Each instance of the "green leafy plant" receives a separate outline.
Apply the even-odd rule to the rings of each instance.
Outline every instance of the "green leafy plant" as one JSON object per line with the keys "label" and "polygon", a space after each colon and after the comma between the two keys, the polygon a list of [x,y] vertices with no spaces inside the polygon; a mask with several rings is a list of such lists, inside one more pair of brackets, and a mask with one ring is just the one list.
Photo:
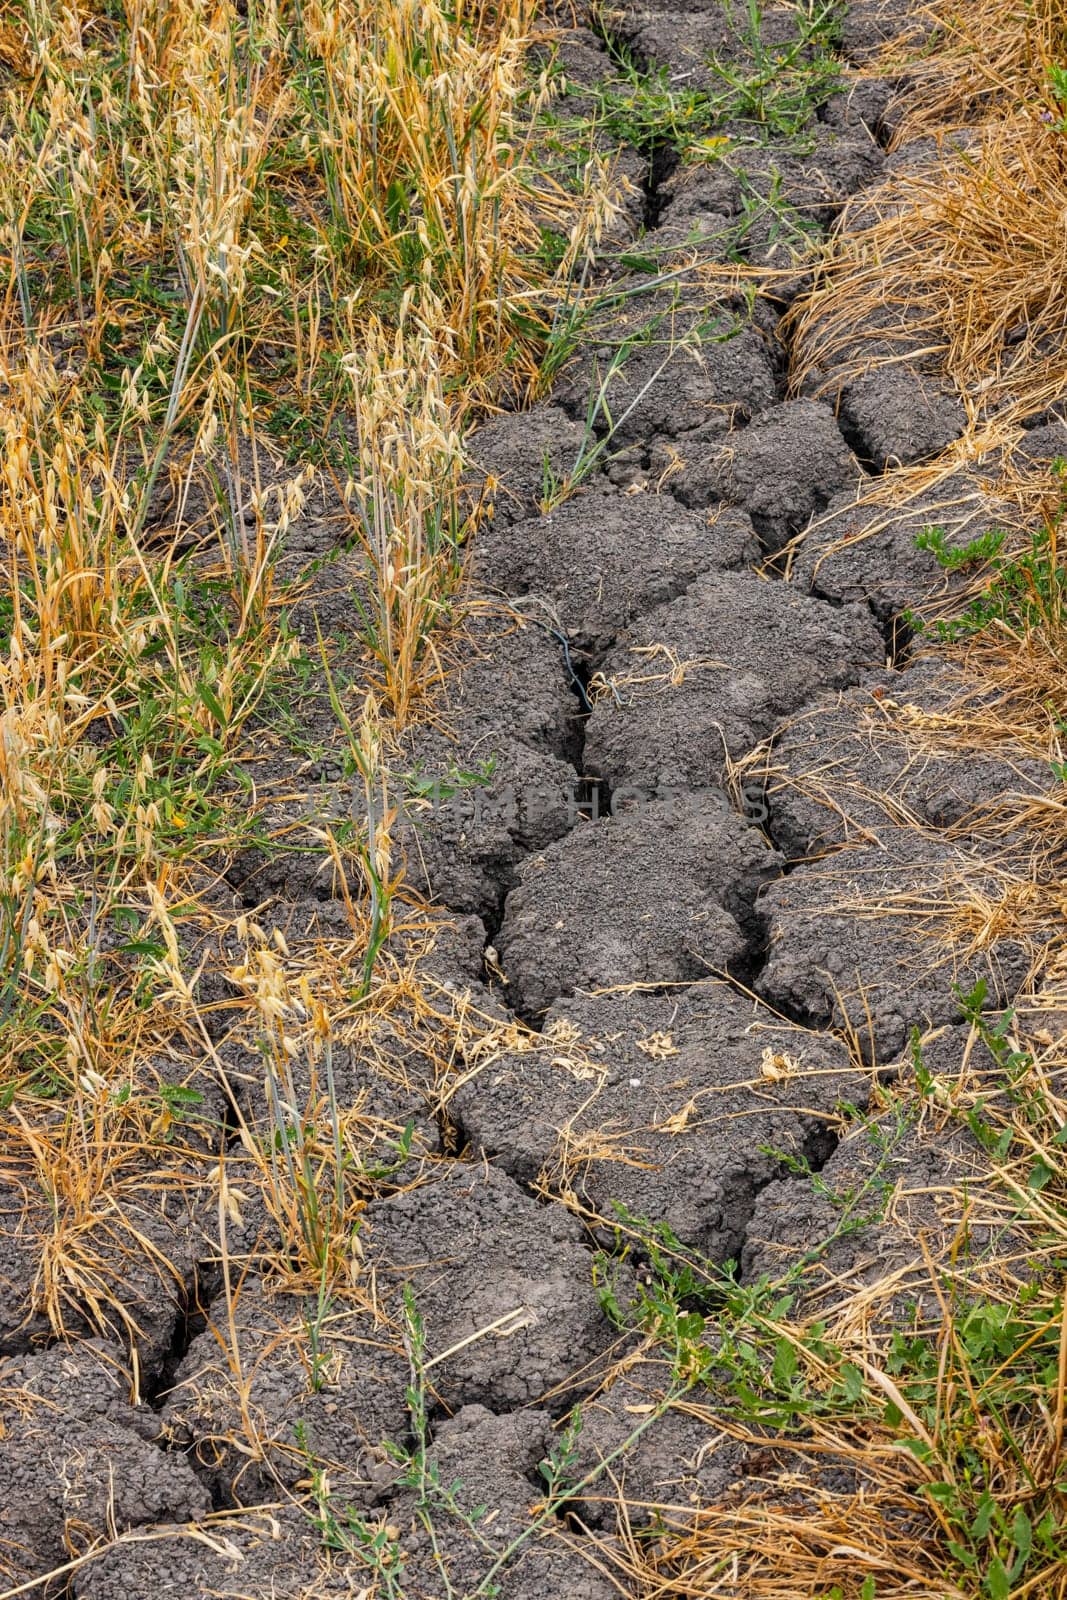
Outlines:
{"label": "green leafy plant", "polygon": [[796,7],[796,37],[788,43],[775,45],[764,42],[764,9],[758,0],[744,0],[739,12],[728,2],[727,13],[735,23],[737,36],[744,49],[740,62],[712,53],[707,66],[721,88],[713,94],[717,113],[722,119],[751,121],[771,135],[788,137],[797,134],[813,116],[816,106],[831,94],[840,81],[840,67],[833,52],[838,40],[838,12],[834,0],[812,6],[807,12]]}
{"label": "green leafy plant", "polygon": [[[912,615],[912,626],[932,633],[942,642],[955,642],[996,629],[1022,640],[1039,634],[1054,651],[1062,638],[1067,607],[1067,570],[1060,555],[1059,534],[1067,506],[1067,496],[1062,491],[1056,507],[1045,515],[1043,526],[1032,534],[1028,548],[1004,553],[1005,534],[994,529],[962,547],[951,548],[942,529],[926,528],[916,536],[916,547],[930,551],[943,568],[951,573],[979,561],[992,568],[985,589],[969,601],[960,615],[928,624]],[[1067,463],[1058,457],[1052,467],[1062,486],[1067,484]]]}
{"label": "green leafy plant", "polygon": [[603,11],[598,22],[618,72],[618,80],[597,87],[598,119],[613,138],[646,150],[668,145],[687,159],[703,159],[731,142],[716,132],[723,123],[748,122],[765,138],[792,138],[812,119],[818,105],[834,91],[840,79],[840,67],[834,53],[838,38],[837,6],[834,0],[814,4],[809,10],[795,7],[795,36],[787,42],[769,45],[764,38],[764,9],[758,0],[746,0],[738,7],[728,0],[723,9],[741,48],[738,52],[708,54],[705,65],[713,81],[710,87],[696,88],[673,81],[667,68],[646,69],[612,32],[610,14]]}
{"label": "green leafy plant", "polygon": [[672,84],[667,68],[642,70],[625,46],[614,42],[611,52],[620,77],[595,86],[597,121],[613,141],[647,151],[666,144],[684,154],[697,144],[716,118],[715,100],[707,92]]}
{"label": "green leafy plant", "polygon": [[1006,536],[1003,530],[990,529],[961,546],[950,544],[946,531],[940,526],[933,525],[924,528],[914,537],[915,549],[932,553],[943,571],[956,572],[968,567],[988,564],[999,554]]}

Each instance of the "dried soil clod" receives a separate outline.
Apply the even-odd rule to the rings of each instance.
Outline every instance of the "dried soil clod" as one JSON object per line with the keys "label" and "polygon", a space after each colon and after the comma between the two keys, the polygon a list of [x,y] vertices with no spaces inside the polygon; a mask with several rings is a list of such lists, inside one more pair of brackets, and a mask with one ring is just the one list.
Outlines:
{"label": "dried soil clod", "polygon": [[902,1049],[912,1028],[959,1021],[963,1011],[953,985],[967,993],[983,978],[989,1006],[1005,1006],[1024,986],[1056,932],[1057,910],[1032,878],[1006,858],[1000,867],[978,848],[947,844],[906,827],[880,829],[877,843],[840,850],[818,861],[801,863],[791,874],[765,887],[758,905],[771,937],[768,961],[755,982],[760,995],[794,1015],[853,1031],[864,1053],[883,1063]]}
{"label": "dried soil clod", "polygon": [[653,803],[578,827],[564,839],[524,863],[520,884],[507,898],[498,945],[513,1005],[528,1015],[541,1013],[558,997],[575,991],[631,983],[665,984],[697,979],[739,960],[749,948],[750,907],[759,884],[779,871],[780,859],[761,834],[735,814],[722,794],[707,790]]}
{"label": "dried soil clod", "polygon": [[551,484],[563,480],[582,450],[586,430],[556,404],[544,404],[520,413],[505,413],[492,419],[466,436],[465,449],[470,465],[465,486],[473,503],[492,513],[475,540],[479,549],[482,535],[490,528],[507,528],[536,514]]}
{"label": "dried soil clod", "polygon": [[5,1484],[0,1516],[0,1574],[11,1586],[62,1565],[69,1556],[110,1535],[152,1522],[192,1520],[210,1511],[210,1496],[183,1456],[163,1451],[163,1423],[144,1405],[129,1404],[130,1377],[118,1346],[89,1338],[73,1346],[56,1345],[46,1351],[23,1355],[5,1364],[0,1383],[0,1466]]}
{"label": "dried soil clod", "polygon": [[589,330],[589,340],[564,372],[554,391],[557,403],[580,422],[593,410],[596,432],[604,434],[611,418],[611,449],[646,445],[656,436],[679,442],[712,438],[774,403],[777,397],[774,367],[760,333],[734,312],[709,304],[699,288],[674,289],[638,296],[632,305]]}
{"label": "dried soil clod", "polygon": [[434,1513],[432,1536],[412,1494],[401,1495],[390,1507],[389,1517],[400,1530],[405,1562],[405,1592],[422,1600],[450,1600],[453,1595],[475,1594],[488,1569],[517,1538],[523,1540],[510,1561],[503,1561],[498,1576],[502,1600],[547,1600],[551,1596],[566,1596],[568,1600],[615,1600],[619,1589],[598,1562],[591,1542],[564,1531],[555,1515],[546,1515],[539,1502],[537,1469],[552,1447],[551,1420],[544,1412],[531,1410],[499,1417],[478,1405],[469,1405],[441,1426],[428,1453],[427,1469],[444,1485],[456,1485],[454,1507]]}
{"label": "dried soil clod", "polygon": [[139,1387],[146,1388],[159,1376],[190,1297],[194,1294],[198,1260],[202,1250],[202,1194],[193,1171],[151,1172],[144,1162],[139,1173],[123,1173],[117,1182],[81,1200],[59,1191],[48,1204],[30,1189],[5,1186],[0,1195],[5,1227],[0,1237],[0,1260],[6,1285],[0,1339],[8,1352],[24,1352],[61,1326],[68,1338],[93,1331],[126,1346],[135,1356]]}
{"label": "dried soil clod", "polygon": [[759,556],[751,522],[743,512],[713,504],[695,510],[683,508],[668,494],[625,495],[613,493],[583,494],[566,501],[546,516],[503,530],[489,529],[478,539],[474,577],[513,598],[524,595],[533,615],[540,608],[566,633],[575,649],[596,658],[609,648],[621,632],[658,605],[678,596],[704,573],[743,568]]}
{"label": "dried soil clod", "polygon": [[778,553],[836,494],[858,488],[862,474],[828,406],[805,399],[789,401],[762,413],[716,448],[689,460],[669,486],[684,503],[696,507],[719,498],[739,506],[749,514],[767,552]]}
{"label": "dried soil clod", "polygon": [[223,1295],[209,1308],[207,1329],[193,1340],[181,1363],[162,1414],[173,1437],[187,1450],[217,1494],[242,1506],[277,1498],[280,1488],[292,1489],[307,1477],[309,1458],[320,1463],[345,1499],[358,1506],[374,1505],[397,1473],[383,1445],[406,1443],[408,1424],[405,1396],[411,1373],[399,1334],[377,1323],[371,1312],[338,1300],[328,1305],[317,1329],[317,1357],[309,1349],[309,1327],[317,1318],[315,1304],[303,1296],[271,1291],[260,1278],[249,1276],[234,1289],[231,1306]]}
{"label": "dried soil clod", "polygon": [[1034,747],[1020,743],[995,703],[970,693],[953,665],[934,658],[900,672],[880,674],[836,699],[805,710],[782,730],[754,775],[765,788],[771,834],[790,859],[804,858],[845,843],[877,842],[880,828],[903,824],[941,830],[953,837],[990,837],[1019,825],[1034,806],[1057,788],[1050,755],[1042,759]]}
{"label": "dried soil clod", "polygon": [[840,414],[842,429],[861,459],[871,464],[877,472],[935,458],[966,430],[967,417],[962,403],[932,380],[901,365],[874,370],[845,386],[841,397]]}
{"label": "dried soil clod", "polygon": [[630,992],[558,1001],[547,1016],[542,1048],[502,1056],[462,1080],[449,1105],[473,1145],[522,1182],[538,1182],[612,1223],[616,1200],[633,1216],[667,1225],[682,1244],[719,1263],[736,1254],[758,1189],[793,1160],[819,1159],[833,1143],[838,1102],[866,1103],[867,1075],[856,1071],[842,1042],[795,1027],[722,983],[709,980],[667,995]]}
{"label": "dried soil clod", "polygon": [[368,1206],[366,1258],[382,1307],[400,1319],[405,1285],[409,1287],[425,1330],[428,1383],[446,1408],[492,1404],[497,1411],[538,1403],[559,1412],[587,1387],[617,1336],[600,1306],[580,1225],[560,1206],[541,1207],[498,1168],[450,1162],[438,1179]]}
{"label": "dried soil clod", "polygon": [[588,727],[585,754],[586,769],[615,787],[624,785],[652,795],[661,786],[687,788],[725,784],[732,763],[748,753],[778,722],[822,691],[850,686],[869,670],[884,665],[885,645],[865,606],[851,605],[833,609],[789,586],[745,573],[703,577],[677,600],[646,615],[606,659],[594,687],[599,690]]}
{"label": "dried soil clod", "polygon": [[[260,1510],[201,1517],[193,1527],[159,1526],[145,1529],[143,1542],[115,1542],[73,1575],[73,1591],[78,1600],[128,1600],[132,1596],[162,1595],[211,1596],[213,1600],[303,1600],[311,1584],[318,1586],[338,1581],[328,1573],[322,1535],[314,1520],[314,1507],[273,1505]],[[351,1592],[351,1582],[366,1578],[366,1566],[360,1561],[353,1572],[340,1578],[346,1587],[339,1592]],[[329,1594],[331,1589],[319,1587],[319,1593]]]}
{"label": "dried soil clod", "polygon": [[1014,521],[1012,505],[996,496],[983,475],[968,468],[942,473],[933,482],[901,485],[905,492],[889,498],[892,490],[836,495],[824,515],[817,518],[797,542],[792,567],[793,582],[837,603],[866,599],[880,619],[888,619],[904,611],[940,604],[962,594],[971,580],[965,572],[947,573],[930,550],[916,548],[916,537],[929,527],[944,531],[946,549],[961,549]]}
{"label": "dried soil clod", "polygon": [[487,614],[472,620],[469,642],[425,712],[425,721],[405,733],[397,756],[400,814],[393,843],[405,861],[408,887],[454,909],[487,917],[496,914],[503,890],[515,880],[521,857],[563,835],[573,823],[580,779],[569,758],[576,750],[578,701],[550,606],[546,615],[531,605],[529,617]]}

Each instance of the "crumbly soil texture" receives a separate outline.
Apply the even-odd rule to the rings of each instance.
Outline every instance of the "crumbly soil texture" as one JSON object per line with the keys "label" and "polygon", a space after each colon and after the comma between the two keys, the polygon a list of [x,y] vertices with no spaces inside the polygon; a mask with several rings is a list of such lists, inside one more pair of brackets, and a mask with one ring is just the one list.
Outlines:
{"label": "crumbly soil texture", "polygon": [[[933,514],[922,501],[888,514],[868,494],[886,467],[929,459],[963,430],[963,410],[918,353],[880,373],[824,372],[798,393],[783,318],[806,283],[800,245],[826,236],[845,201],[879,179],[891,86],[856,71],[906,20],[905,5],[857,5],[838,34],[837,74],[787,133],[726,119],[701,130],[718,154],[683,163],[665,138],[622,150],[640,196],[598,259],[599,307],[542,403],[486,422],[467,441],[474,492],[493,505],[471,548],[473,617],[450,652],[435,712],[405,734],[404,764],[420,781],[395,826],[410,886],[438,909],[428,963],[439,1005],[478,1012],[437,1072],[433,1006],[333,1056],[337,1095],[367,1117],[366,1204],[352,1252],[358,1293],[310,1294],[275,1271],[278,1227],[241,1163],[270,1118],[255,1050],[220,1026],[205,1067],[203,1143],[230,1152],[227,1176],[193,1204],[162,1186],[126,1241],[101,1236],[84,1255],[142,1262],[98,1269],[126,1286],[129,1321],[57,1343],[33,1306],[38,1243],[47,1230],[13,1176],[0,1179],[2,1539],[4,1578],[87,1600],[175,1594],[282,1599],[321,1593],[427,1600],[610,1600],[637,1593],[624,1555],[635,1530],[675,1527],[759,1477],[796,1483],[787,1447],[678,1405],[678,1381],[640,1310],[663,1267],[655,1243],[747,1287],[818,1254],[805,1295],[820,1315],[889,1266],[901,1287],[880,1317],[917,1318],[931,1292],[914,1239],[952,1233],[933,1191],[967,1179],[979,1156],[968,1129],[888,1128],[873,1091],[901,1071],[914,1030],[935,1040],[941,1082],[974,1065],[964,994],[997,1013],[1033,978],[1033,952],[1009,932],[976,945],[948,912],[956,885],[995,896],[998,871],[984,830],[991,796],[1039,799],[1054,779],[1032,752],[946,749],[916,759],[903,713],[936,717],[952,692],[945,666],[900,649],[899,617],[955,582],[914,539]],[[744,71],[748,54],[717,3],[650,10],[625,4],[560,31],[561,115],[593,105],[626,61],[676,84],[709,89],[708,52]],[[295,944],[345,923],[341,894],[309,821],[278,800],[284,852],[248,849],[225,868],[233,900]],[[979,463],[940,487],[937,517],[951,545],[979,537],[998,517]],[[310,638],[344,597],[348,558],[297,525],[289,549],[317,557],[300,624]],[[915,1194],[869,1229],[841,1227],[842,1209],[886,1175]],[[699,267],[737,260],[779,269],[742,294]],[[337,770],[299,773],[317,806],[348,805]],[[796,11],[770,6],[762,19],[767,47],[790,40]],[[969,1251],[1014,1244],[994,1219],[970,1228]],[[76,1283],[65,1320],[78,1333]]]}

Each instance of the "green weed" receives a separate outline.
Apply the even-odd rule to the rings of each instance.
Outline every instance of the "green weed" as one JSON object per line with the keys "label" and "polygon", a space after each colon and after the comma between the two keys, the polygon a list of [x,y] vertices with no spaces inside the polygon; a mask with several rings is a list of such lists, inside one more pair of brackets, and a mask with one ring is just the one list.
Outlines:
{"label": "green weed", "polygon": [[[929,622],[909,612],[907,620],[916,631],[930,633],[943,643],[955,643],[996,630],[1022,641],[1039,634],[1054,651],[1062,637],[1067,599],[1067,572],[1059,553],[1060,528],[1067,510],[1067,496],[1062,491],[1057,506],[1045,515],[1043,526],[1031,535],[1029,548],[1004,552],[1005,533],[992,529],[961,547],[950,546],[943,528],[927,527],[914,537],[916,548],[932,553],[944,571],[954,573],[972,565],[987,565],[992,571],[984,589],[969,601],[959,616]],[[1067,484],[1067,463],[1058,457],[1051,466],[1061,485]]]}
{"label": "green weed", "polygon": [[667,68],[643,71],[624,47],[614,46],[612,53],[621,75],[620,81],[609,81],[596,86],[597,121],[612,141],[646,151],[666,144],[684,154],[699,143],[716,121],[716,106],[713,97],[702,91],[672,86]]}
{"label": "green weed", "polygon": [[757,0],[745,0],[739,8],[727,0],[725,11],[741,48],[739,58],[711,53],[705,63],[714,81],[711,87],[697,89],[673,82],[667,68],[646,69],[611,31],[610,11],[602,15],[600,24],[619,77],[597,87],[598,120],[613,139],[647,151],[667,144],[688,160],[717,154],[730,141],[714,131],[724,124],[749,123],[760,138],[793,138],[810,122],[818,105],[834,91],[840,80],[840,66],[834,53],[839,34],[835,0],[796,12],[796,35],[789,43],[766,45],[763,35],[764,10]]}
{"label": "green weed", "polygon": [[938,526],[930,526],[921,530],[914,539],[916,549],[932,553],[942,569],[948,572],[956,572],[971,566],[985,565],[994,560],[1002,548],[1006,535],[1004,531],[991,529],[962,546],[950,545],[946,531]]}
{"label": "green weed", "polygon": [[797,7],[797,35],[790,43],[772,47],[763,40],[764,10],[758,0],[743,0],[740,12],[727,0],[727,9],[745,53],[740,64],[712,54],[707,65],[721,87],[714,94],[717,115],[724,120],[753,122],[770,137],[794,137],[811,119],[818,104],[832,93],[840,82],[840,67],[834,53],[838,40],[838,8],[834,0],[812,6],[807,12]]}

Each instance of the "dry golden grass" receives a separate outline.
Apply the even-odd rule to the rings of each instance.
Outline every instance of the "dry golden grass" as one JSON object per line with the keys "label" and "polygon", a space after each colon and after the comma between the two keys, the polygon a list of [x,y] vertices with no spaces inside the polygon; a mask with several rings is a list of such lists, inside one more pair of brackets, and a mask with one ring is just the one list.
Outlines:
{"label": "dry golden grass", "polygon": [[[401,1090],[405,1100],[420,1099],[430,1116],[443,1103],[458,1064],[471,1049],[487,1048],[499,1026],[462,993],[446,989],[424,970],[439,932],[433,916],[411,907],[393,926],[394,944],[382,951],[365,991],[362,982],[367,944],[372,935],[366,910],[356,910],[349,939],[317,936],[292,944],[244,921],[245,958],[229,971],[232,982],[249,996],[251,1010],[236,1005],[231,1039],[256,1042],[263,1064],[257,1082],[237,1083],[221,1058],[216,1058],[236,1101],[256,1108],[237,1113],[243,1178],[259,1192],[283,1247],[275,1269],[277,1280],[293,1291],[317,1292],[324,1284],[332,1296],[360,1295],[358,1234],[362,1210],[376,1191],[374,1167],[406,1167],[401,1186],[417,1180],[429,1154],[420,1135],[411,1141],[406,1125],[373,1106],[377,1090]],[[334,1088],[335,1051],[360,1064],[364,1088],[343,1098]],[[279,1145],[264,1134],[275,1125],[293,1130],[288,1143]]]}
{"label": "dry golden grass", "polygon": [[1051,68],[1062,65],[1067,37],[1067,9],[1061,0],[995,0],[982,5],[973,0],[935,0],[916,9],[911,34],[888,44],[875,70],[904,73],[907,85],[894,145],[925,133],[979,120],[993,114],[1006,115],[1032,102],[1046,88]]}
{"label": "dry golden grass", "polygon": [[[524,0],[447,7],[392,0],[270,7],[155,0],[147,10],[0,5],[0,437],[0,1092],[11,1097],[1,1141],[5,1170],[52,1206],[33,1300],[58,1332],[86,1310],[93,1326],[127,1331],[121,1269],[106,1266],[102,1237],[171,1271],[122,1219],[154,1182],[203,1188],[211,1163],[158,1098],[214,1052],[219,1002],[205,1014],[199,979],[232,981],[231,1023],[264,1045],[264,1093],[285,1129],[273,1163],[259,1134],[249,1138],[293,1279],[344,1281],[363,1195],[360,1106],[339,1112],[327,1079],[336,1029],[391,1027],[430,1050],[477,1028],[451,995],[433,1011],[408,960],[382,979],[374,964],[389,933],[409,938],[417,914],[396,915],[387,745],[439,672],[434,636],[450,621],[462,571],[461,431],[500,394],[518,400],[533,387],[552,303],[582,270],[588,240],[611,213],[601,188],[566,195],[537,169],[539,91],[525,76],[534,16]],[[279,625],[288,596],[276,573],[286,535],[316,492],[366,554],[356,683],[336,686],[323,657],[310,663],[319,700],[329,701],[366,805],[354,839],[321,833],[352,931],[292,951],[240,923],[216,880],[218,859],[243,836],[256,803],[229,776],[254,733],[265,688],[284,682],[298,647]],[[550,268],[534,251],[549,221],[564,235],[563,258]],[[298,1108],[293,1063],[311,1074],[310,1098]],[[283,465],[276,436],[301,453]],[[312,459],[331,433],[337,452]],[[57,1120],[41,1094],[67,1107]]]}
{"label": "dry golden grass", "polygon": [[[793,378],[799,384],[815,367],[838,369],[838,350],[854,346],[869,315],[898,307],[906,314],[906,337],[929,350],[968,407],[974,432],[991,421],[1004,430],[1045,409],[1062,394],[1067,372],[1063,350],[1067,311],[1063,288],[1067,246],[1061,222],[1067,200],[1067,163],[1062,136],[1045,101],[1008,121],[989,124],[966,153],[947,152],[919,174],[892,179],[861,204],[882,217],[871,226],[850,231],[848,214],[819,271],[817,288],[795,320],[795,338],[802,358]],[[859,351],[848,358],[853,371],[880,364]]]}
{"label": "dry golden grass", "polygon": [[[818,270],[816,290],[799,308],[792,324],[799,358],[793,372],[797,384],[817,367],[860,370],[868,359],[854,344],[873,314],[883,337],[903,339],[903,351],[925,348],[968,408],[971,444],[992,425],[1002,434],[1058,399],[1064,387],[1065,245],[1062,221],[1067,195],[1063,132],[1063,83],[1057,76],[1067,43],[1067,14],[1060,0],[1000,0],[983,7],[966,0],[941,0],[919,12],[914,36],[888,46],[878,70],[905,73],[906,88],[897,107],[896,150],[917,138],[962,132],[961,139],[949,139],[915,171],[904,171],[845,210],[837,235]],[[854,348],[844,367],[838,358],[847,344]]]}

